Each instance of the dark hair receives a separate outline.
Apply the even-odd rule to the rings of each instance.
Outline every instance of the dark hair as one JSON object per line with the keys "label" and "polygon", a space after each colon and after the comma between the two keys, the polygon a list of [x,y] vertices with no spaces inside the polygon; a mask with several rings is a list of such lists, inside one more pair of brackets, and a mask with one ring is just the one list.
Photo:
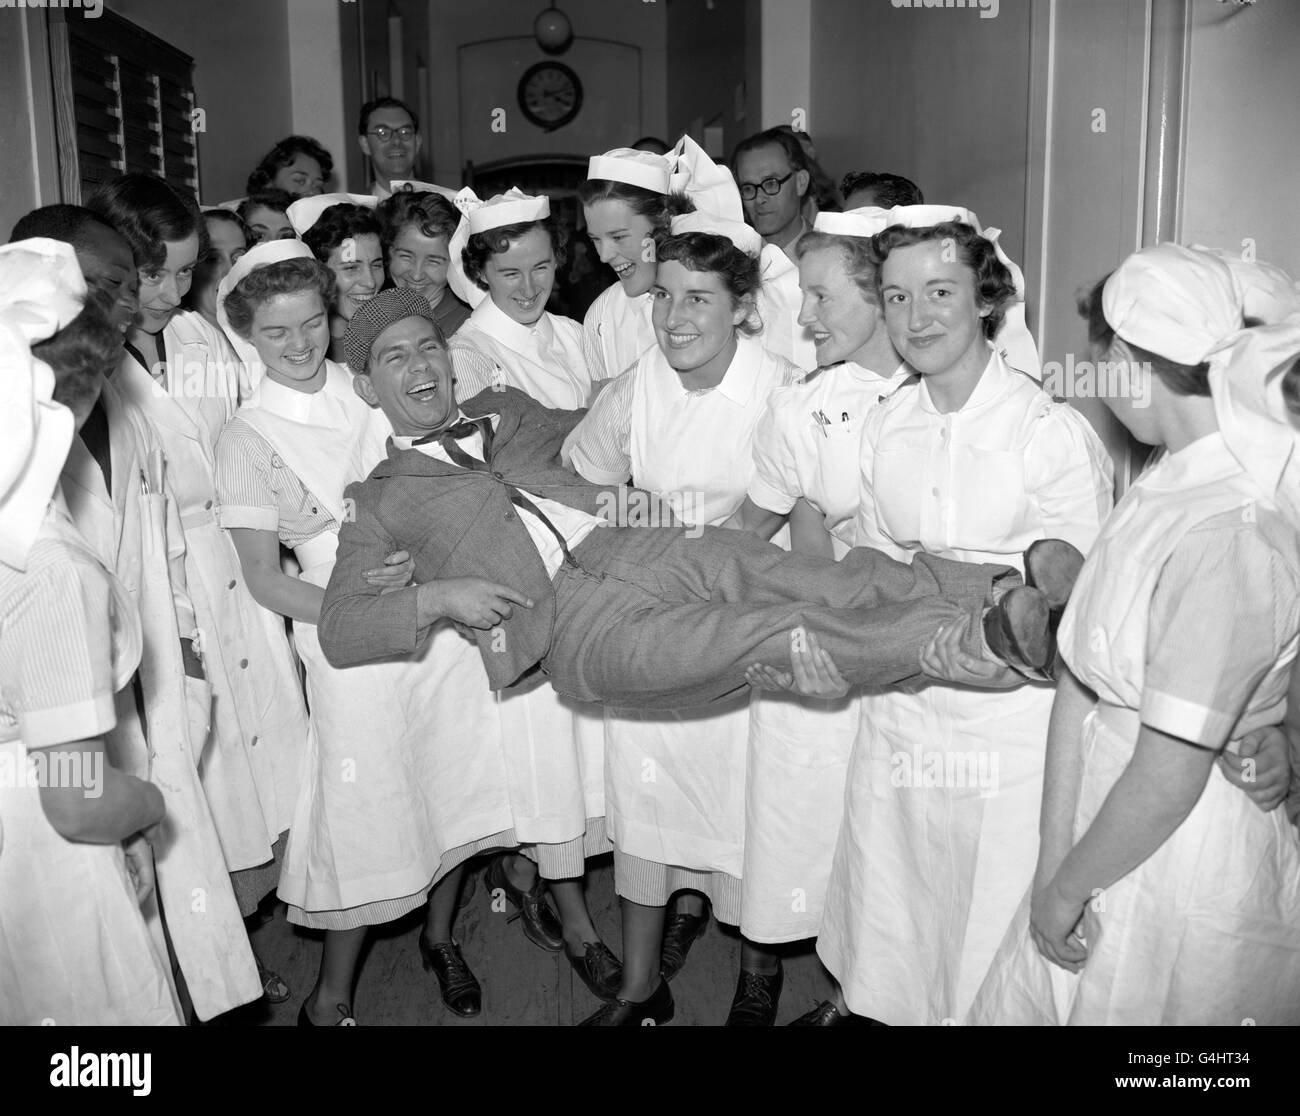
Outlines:
{"label": "dark hair", "polygon": [[277,296],[312,290],[318,293],[326,310],[332,305],[335,293],[335,282],[333,274],[325,265],[316,260],[298,257],[262,266],[252,271],[241,280],[227,296],[224,305],[230,325],[241,337],[248,338],[256,309],[263,303]]}
{"label": "dark hair", "polygon": [[731,169],[738,179],[738,165],[741,155],[770,146],[781,147],[793,171],[806,171],[810,177],[806,194],[811,194],[822,212],[840,209],[841,201],[833,181],[820,165],[812,153],[812,142],[805,132],[796,132],[788,125],[780,125],[747,137],[734,150],[731,161]]}
{"label": "dark hair", "polygon": [[[1192,366],[1180,363],[1126,341],[1136,363],[1148,364],[1169,390],[1179,395],[1210,396],[1208,361]],[[1097,353],[1108,353],[1116,338],[1116,333],[1105,318],[1103,308],[1103,292],[1108,275],[1095,283],[1092,288],[1077,295],[1076,304],[1079,313],[1087,321],[1089,341]]]}
{"label": "dark hair", "polygon": [[166,257],[166,243],[184,240],[193,235],[199,238],[199,259],[208,251],[206,228],[198,204],[192,196],[177,190],[160,178],[145,174],[128,174],[96,186],[86,202],[86,207],[106,219],[129,242],[137,268],[161,265]]}
{"label": "dark hair", "polygon": [[362,104],[359,116],[358,134],[364,136],[368,133],[369,119],[372,113],[386,107],[399,108],[405,111],[409,116],[417,134],[419,133],[419,120],[416,114],[409,106],[399,99],[389,96],[383,96]]}
{"label": "dark hair", "polygon": [[386,254],[404,229],[409,226],[415,226],[420,234],[429,238],[446,237],[449,242],[459,225],[460,213],[445,197],[429,191],[398,191],[378,204],[375,214],[381,228],[381,241]]}
{"label": "dark hair", "polygon": [[667,154],[671,149],[670,145],[658,137],[648,135],[640,138],[630,145],[633,150],[645,150],[651,147],[657,149],[652,153],[663,155]]}
{"label": "dark hair", "polygon": [[931,227],[910,228],[899,225],[889,226],[871,239],[871,256],[878,270],[878,284],[882,266],[893,250],[934,241],[951,241],[957,251],[960,262],[973,272],[977,305],[990,307],[990,311],[983,319],[983,334],[988,339],[992,339],[1002,325],[1007,307],[1017,296],[1011,273],[998,258],[992,243],[975,231],[973,227],[961,222],[944,222]]}
{"label": "dark hair", "polygon": [[98,214],[84,207],[60,203],[37,208],[24,216],[15,224],[9,239],[10,243],[36,237],[43,237],[69,244],[76,250],[88,250],[91,246],[90,228],[101,227],[116,232],[112,225]]}
{"label": "dark hair", "polygon": [[277,212],[286,213],[289,206],[296,200],[291,194],[278,188],[270,187],[250,194],[240,203],[236,211],[238,217],[247,225],[252,211],[257,208],[265,208]]}
{"label": "dark hair", "polygon": [[315,224],[302,235],[302,240],[321,263],[328,262],[330,254],[347,240],[369,234],[379,238],[381,234],[380,225],[372,209],[350,203],[341,203],[329,207],[323,212]]}
{"label": "dark hair", "polygon": [[314,138],[300,135],[290,135],[277,143],[262,159],[248,178],[246,184],[246,194],[252,194],[269,187],[280,170],[291,165],[297,155],[304,154],[313,159],[321,166],[322,180],[328,180],[333,170],[333,159],[327,150]]}
{"label": "dark hair", "polygon": [[211,208],[202,211],[202,216],[205,222],[212,220],[218,220],[235,226],[245,238],[246,243],[252,238],[247,226],[238,214],[227,209],[219,208]]}
{"label": "dark hair", "polygon": [[31,348],[32,354],[50,366],[56,376],[52,398],[75,412],[99,392],[102,380],[114,372],[121,360],[125,336],[113,325],[111,300],[105,295],[91,289],[81,311],[70,323],[49,338],[33,344]]}
{"label": "dark hair", "polygon": [[825,249],[835,249],[841,253],[846,272],[860,289],[867,301],[879,304],[880,298],[877,267],[873,258],[870,238],[857,236],[832,234],[815,230],[804,234],[795,245],[796,256],[800,261],[809,252]]}
{"label": "dark hair", "polygon": [[917,185],[903,176],[888,173],[850,172],[844,176],[840,189],[846,201],[852,193],[869,189],[875,197],[877,206],[888,209],[896,206],[924,204],[923,194]]}
{"label": "dark hair", "polygon": [[[675,261],[692,271],[715,273],[722,278],[724,285],[735,302],[739,303],[747,298],[756,297],[762,286],[760,261],[737,247],[730,239],[717,234],[701,232],[689,232],[665,237],[658,246],[658,262]],[[749,337],[762,331],[762,325],[755,311],[737,328]]]}
{"label": "dark hair", "polygon": [[481,289],[488,289],[484,269],[489,256],[509,251],[513,243],[535,228],[540,228],[549,235],[554,253],[557,273],[567,261],[568,232],[552,215],[537,221],[516,223],[488,230],[484,232],[471,234],[462,252],[462,263],[466,276]]}
{"label": "dark hair", "polygon": [[632,184],[606,179],[589,179],[578,185],[579,200],[584,207],[603,201],[619,201],[625,203],[633,212],[649,221],[652,226],[652,234],[657,239],[668,232],[673,217],[695,211],[694,203],[684,194],[674,193],[664,195]]}

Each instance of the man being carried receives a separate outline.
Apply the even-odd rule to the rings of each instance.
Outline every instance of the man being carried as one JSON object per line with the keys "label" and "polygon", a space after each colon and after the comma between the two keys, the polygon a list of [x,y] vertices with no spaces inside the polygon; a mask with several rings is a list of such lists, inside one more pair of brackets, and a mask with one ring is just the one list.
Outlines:
{"label": "man being carried", "polygon": [[[1026,557],[1028,587],[1010,567],[959,563],[919,554],[911,565],[859,547],[837,562],[784,551],[744,531],[709,528],[608,526],[599,513],[604,509],[639,505],[585,480],[560,463],[559,447],[584,412],[547,409],[517,389],[485,390],[457,407],[447,348],[426,301],[411,291],[394,289],[376,296],[353,317],[344,342],[358,395],[384,411],[394,430],[387,459],[347,492],[351,519],[340,532],[337,562],[325,595],[318,632],[325,655],[338,667],[416,651],[444,618],[473,629],[493,689],[501,689],[539,665],[558,692],[582,700],[652,708],[683,708],[721,701],[744,686],[748,664],[788,665],[792,629],[814,632],[850,684],[888,685],[920,675],[920,658],[938,628],[959,629],[965,659],[1006,664],[1037,678],[1054,658],[1051,618],[1060,611],[1082,559],[1073,547],[1055,540],[1037,544]],[[363,576],[399,548],[413,555],[416,585],[383,594]]]}

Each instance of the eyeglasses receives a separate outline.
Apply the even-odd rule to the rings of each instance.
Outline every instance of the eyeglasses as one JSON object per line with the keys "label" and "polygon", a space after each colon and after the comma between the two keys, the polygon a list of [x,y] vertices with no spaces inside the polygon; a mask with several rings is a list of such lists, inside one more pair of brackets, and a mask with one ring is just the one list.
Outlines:
{"label": "eyeglasses", "polygon": [[395,129],[381,125],[365,133],[375,137],[381,142],[386,142],[393,136],[404,142],[412,139],[417,134],[414,126],[408,125]]}
{"label": "eyeglasses", "polygon": [[744,183],[739,186],[741,196],[743,200],[754,200],[760,188],[767,196],[775,196],[784,184],[795,174],[793,170],[783,177],[770,176],[764,179],[758,184]]}

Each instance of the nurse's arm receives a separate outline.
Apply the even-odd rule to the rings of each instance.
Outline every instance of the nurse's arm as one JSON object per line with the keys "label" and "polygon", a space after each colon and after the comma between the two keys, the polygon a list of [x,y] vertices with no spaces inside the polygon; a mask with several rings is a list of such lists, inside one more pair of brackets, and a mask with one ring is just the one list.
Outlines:
{"label": "nurse's arm", "polygon": [[[279,539],[277,531],[251,528],[228,528],[239,559],[244,579],[254,599],[263,607],[277,614],[313,624],[318,623],[324,591],[304,580],[287,576],[281,568]],[[385,555],[381,555],[377,565],[382,565]]]}
{"label": "nurse's arm", "polygon": [[[789,514],[776,512],[759,506],[747,495],[742,505],[724,525],[749,531],[766,540],[770,540],[790,518]],[[825,553],[828,558],[831,554],[828,547]]]}
{"label": "nurse's arm", "polygon": [[[822,513],[805,499],[801,497],[796,502],[789,515],[790,531],[790,548],[794,552],[832,559],[834,555],[831,535],[825,526],[825,518]],[[771,534],[763,537],[771,539]]]}
{"label": "nurse's arm", "polygon": [[1217,751],[1142,725],[1131,760],[1111,790],[1089,828],[1067,856],[1048,887],[1072,907],[1081,908],[1097,895],[1101,901],[1097,908],[1104,917],[1104,890],[1145,862],[1184,822],[1201,796],[1217,756]]}
{"label": "nurse's arm", "polygon": [[[109,764],[101,740],[93,739],[56,744],[42,749],[28,748],[29,754],[39,753],[43,758],[47,774],[38,792],[42,809],[51,826],[67,840],[98,844],[115,844],[160,821],[165,813],[164,797],[155,785],[118,770]],[[75,780],[77,786],[50,786],[50,772],[77,772],[86,777]]]}
{"label": "nurse's arm", "polygon": [[1062,664],[1052,709],[1046,748],[1042,803],[1039,822],[1040,840],[1034,890],[1045,887],[1052,879],[1073,845],[1073,833],[1083,764],[1082,747],[1082,728],[1084,720],[1095,704],[1095,696]]}

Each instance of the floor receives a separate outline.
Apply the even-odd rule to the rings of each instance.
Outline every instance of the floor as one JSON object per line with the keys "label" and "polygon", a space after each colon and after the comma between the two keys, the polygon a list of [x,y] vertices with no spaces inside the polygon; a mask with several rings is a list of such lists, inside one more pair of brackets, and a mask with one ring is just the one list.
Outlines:
{"label": "floor", "polygon": [[[422,911],[372,931],[363,960],[354,1009],[361,1025],[567,1026],[581,1021],[600,1006],[561,954],[546,953],[524,938],[518,924],[491,910],[490,897],[480,878],[482,861],[476,861],[474,891],[457,918],[456,933],[468,962],[483,986],[484,1003],[482,1015],[468,1020],[454,1016],[442,1005],[435,978],[423,970],[416,943]],[[692,949],[686,967],[671,983],[677,1011],[671,1025],[719,1025],[725,1020],[737,980],[740,940],[736,930],[713,923]],[[275,905],[272,917],[253,933],[253,943],[266,965],[283,977],[294,991],[289,1001],[276,1007],[255,1003],[221,1018],[218,1025],[294,1025],[300,1002],[313,985],[320,954],[320,935],[287,924],[282,905]],[[830,982],[809,941],[784,948],[785,981],[777,1023],[786,1024],[830,995]],[[612,856],[591,860],[588,875],[588,904],[598,931],[616,953],[620,952],[618,903],[613,888]]]}

